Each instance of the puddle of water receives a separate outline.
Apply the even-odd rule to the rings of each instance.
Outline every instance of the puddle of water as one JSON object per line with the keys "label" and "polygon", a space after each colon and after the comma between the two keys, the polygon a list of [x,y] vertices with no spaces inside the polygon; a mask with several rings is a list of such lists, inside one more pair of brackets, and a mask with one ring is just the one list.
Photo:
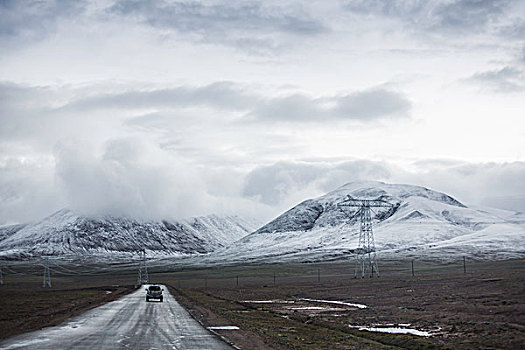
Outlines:
{"label": "puddle of water", "polygon": [[300,300],[312,302],[323,303],[333,304],[338,305],[342,305],[354,307],[362,309],[368,308],[369,307],[363,304],[349,303],[348,302],[336,301],[322,300],[314,299],[302,298],[304,299],[300,299]]}
{"label": "puddle of water", "polygon": [[372,327],[352,326],[348,326],[351,328],[356,328],[361,331],[380,332],[384,333],[399,334],[408,334],[425,337],[429,337],[432,335],[430,332],[417,330],[417,329],[401,327]]}
{"label": "puddle of water", "polygon": [[340,308],[322,307],[310,306],[312,307],[298,307],[288,308],[291,310],[314,310],[331,311],[345,311],[345,309]]}
{"label": "puddle of water", "polygon": [[266,304],[291,304],[295,303],[295,301],[281,300],[244,300],[246,301],[241,301],[247,303]]}
{"label": "puddle of water", "polygon": [[235,326],[210,326],[212,327],[207,327],[207,329],[214,330],[239,330],[239,327]]}

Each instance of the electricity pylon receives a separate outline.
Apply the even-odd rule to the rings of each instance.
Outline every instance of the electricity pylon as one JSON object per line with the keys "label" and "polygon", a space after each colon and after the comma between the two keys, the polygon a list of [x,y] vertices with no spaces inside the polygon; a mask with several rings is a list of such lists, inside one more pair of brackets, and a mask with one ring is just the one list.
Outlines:
{"label": "electricity pylon", "polygon": [[149,278],[148,276],[148,272],[146,262],[146,253],[143,249],[140,253],[140,260],[138,278],[137,284],[140,285],[145,284],[143,283],[148,283]]}
{"label": "electricity pylon", "polygon": [[46,284],[49,288],[53,287],[51,285],[51,279],[50,272],[49,263],[47,259],[44,259],[44,265],[43,263],[44,268],[43,281],[43,288],[47,287],[46,286]]}
{"label": "electricity pylon", "polygon": [[[387,208],[391,209],[395,206],[387,202],[379,199],[357,199],[347,196],[347,198],[338,204],[338,207],[348,216],[352,219],[358,215],[360,216],[360,226],[359,241],[357,249],[355,249],[356,257],[356,264],[354,277],[358,278],[358,271],[360,271],[361,278],[364,278],[367,274],[371,277],[373,277],[374,271],[379,278],[379,270],[377,262],[375,243],[373,232],[372,223],[371,208]],[[354,208],[359,208],[353,215],[349,215],[343,208],[345,207]]]}

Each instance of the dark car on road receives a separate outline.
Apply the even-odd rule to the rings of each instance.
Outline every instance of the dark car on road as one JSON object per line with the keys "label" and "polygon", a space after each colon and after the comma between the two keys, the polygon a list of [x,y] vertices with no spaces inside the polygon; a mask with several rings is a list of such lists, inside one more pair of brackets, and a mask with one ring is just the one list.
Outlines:
{"label": "dark car on road", "polygon": [[160,286],[156,285],[151,285],[147,287],[146,288],[146,301],[149,302],[151,298],[152,299],[158,299],[161,303],[163,300],[163,290]]}

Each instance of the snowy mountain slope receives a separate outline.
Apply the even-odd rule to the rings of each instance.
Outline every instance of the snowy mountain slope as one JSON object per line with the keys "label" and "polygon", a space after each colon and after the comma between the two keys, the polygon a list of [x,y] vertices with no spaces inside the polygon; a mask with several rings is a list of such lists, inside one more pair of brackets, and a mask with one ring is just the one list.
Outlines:
{"label": "snowy mountain slope", "polygon": [[127,218],[106,216],[102,217],[89,217],[78,215],[69,210],[62,210],[36,223],[0,228],[0,256],[64,255],[66,254],[81,255],[91,254],[102,255],[109,253],[116,254],[133,254],[140,250],[145,249],[149,254],[160,255],[207,253],[236,241],[253,230],[257,225],[235,216],[220,217],[215,215],[203,217],[199,217],[176,221],[140,221]]}
{"label": "snowy mountain slope", "polygon": [[347,216],[336,205],[348,197],[359,199],[380,199],[392,203],[392,208],[374,208],[373,219],[376,247],[382,257],[403,257],[416,255],[434,257],[449,257],[459,254],[465,254],[480,257],[504,257],[525,256],[525,215],[513,212],[488,208],[469,208],[450,196],[418,186],[389,184],[369,181],[349,183],[321,197],[304,201],[261,228],[230,246],[219,250],[205,259],[214,259],[218,261],[264,261],[332,259],[348,255],[358,245],[359,217],[350,218],[357,209],[347,209]]}
{"label": "snowy mountain slope", "polygon": [[1,241],[9,237],[17,232],[26,226],[25,224],[16,224],[14,225],[8,225],[0,227],[0,241]]}

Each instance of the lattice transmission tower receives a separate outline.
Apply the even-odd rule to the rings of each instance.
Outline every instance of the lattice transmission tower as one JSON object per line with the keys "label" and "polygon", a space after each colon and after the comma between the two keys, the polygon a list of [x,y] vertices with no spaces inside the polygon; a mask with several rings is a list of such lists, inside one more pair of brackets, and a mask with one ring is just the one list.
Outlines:
{"label": "lattice transmission tower", "polygon": [[[362,279],[366,276],[373,277],[374,273],[379,277],[379,270],[377,260],[376,250],[372,224],[372,208],[387,208],[392,209],[394,205],[379,199],[357,199],[347,196],[348,197],[337,205],[351,220],[359,215],[360,219],[360,227],[358,247],[355,249],[356,259],[355,273],[353,277],[357,278],[359,274]],[[358,208],[356,212],[351,215],[343,208]]]}
{"label": "lattice transmission tower", "polygon": [[50,272],[49,263],[48,259],[44,259],[43,264],[44,269],[43,278],[43,288],[46,288],[46,286],[50,288],[52,287],[51,282],[51,277]]}
{"label": "lattice transmission tower", "polygon": [[140,262],[139,267],[138,278],[137,283],[139,286],[145,283],[148,283],[149,279],[146,261],[146,253],[143,249],[140,253]]}

